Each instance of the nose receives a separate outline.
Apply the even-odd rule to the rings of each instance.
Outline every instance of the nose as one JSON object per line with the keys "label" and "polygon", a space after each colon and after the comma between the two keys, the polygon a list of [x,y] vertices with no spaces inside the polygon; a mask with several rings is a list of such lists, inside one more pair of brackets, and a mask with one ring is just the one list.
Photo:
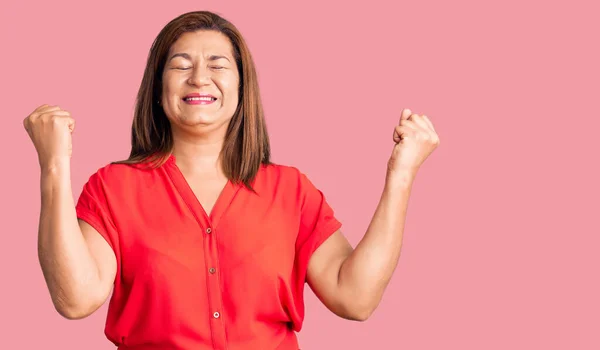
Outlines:
{"label": "nose", "polygon": [[193,86],[200,86],[204,85],[209,84],[211,80],[210,73],[207,69],[205,69],[202,67],[195,67],[192,71],[187,83]]}

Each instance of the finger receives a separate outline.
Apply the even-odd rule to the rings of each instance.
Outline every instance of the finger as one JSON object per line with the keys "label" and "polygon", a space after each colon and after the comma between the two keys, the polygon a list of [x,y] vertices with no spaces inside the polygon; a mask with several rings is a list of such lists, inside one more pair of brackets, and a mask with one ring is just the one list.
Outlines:
{"label": "finger", "polygon": [[70,132],[74,132],[73,131],[75,127],[75,121],[70,115],[55,115],[61,120],[62,124],[67,126]]}
{"label": "finger", "polygon": [[46,104],[39,107],[34,112],[41,113],[51,110],[60,110],[61,108],[57,105],[48,105]]}
{"label": "finger", "polygon": [[23,126],[25,130],[26,130],[29,135],[31,135],[30,132],[30,127],[31,121],[29,117],[23,120]]}
{"label": "finger", "polygon": [[402,122],[402,120],[407,120],[410,116],[412,113],[410,109],[403,109],[401,113],[400,122]]}
{"label": "finger", "polygon": [[414,129],[405,125],[400,125],[395,127],[393,137],[394,142],[398,143],[406,138],[411,136],[415,131]]}
{"label": "finger", "polygon": [[[421,130],[426,130],[414,120],[410,119],[406,119],[408,120],[402,120],[400,125],[403,126],[405,126],[412,129],[416,131]],[[414,117],[414,114],[413,115]]]}
{"label": "finger", "polygon": [[411,120],[415,122],[415,124],[419,125],[423,130],[428,130],[429,128],[428,124],[427,123],[424,119],[422,115],[413,114],[412,116],[411,114]]}
{"label": "finger", "polygon": [[22,122],[23,126],[26,130],[29,128],[30,120],[30,119],[31,118],[27,117],[25,118],[24,118]]}
{"label": "finger", "polygon": [[57,110],[55,111],[49,111],[44,113],[39,116],[41,118],[50,118],[53,116],[66,117],[70,117],[71,115],[71,113],[67,111],[61,110]]}
{"label": "finger", "polygon": [[33,112],[30,116],[33,118],[36,118],[45,113],[53,111],[58,111],[62,109],[58,106],[50,106],[46,105],[45,107],[40,107]]}
{"label": "finger", "polygon": [[435,131],[435,129],[432,122],[430,120],[426,115],[423,115],[423,118],[424,120],[428,125],[431,129],[431,130]]}
{"label": "finger", "polygon": [[71,118],[68,118],[67,124],[68,124],[69,129],[71,133],[74,131],[75,127],[75,119]]}
{"label": "finger", "polygon": [[39,106],[33,111],[36,112],[42,109],[51,106],[47,104],[43,104]]}
{"label": "finger", "polygon": [[[416,118],[413,120],[404,120],[400,126],[406,128],[407,134],[416,139],[434,140],[436,143],[437,136],[435,132],[431,130],[428,126],[423,126],[417,121],[421,118]],[[414,113],[411,117],[415,117]]]}
{"label": "finger", "polygon": [[60,121],[60,125],[66,125],[71,133],[74,131],[75,125],[75,120],[68,115],[55,115]]}

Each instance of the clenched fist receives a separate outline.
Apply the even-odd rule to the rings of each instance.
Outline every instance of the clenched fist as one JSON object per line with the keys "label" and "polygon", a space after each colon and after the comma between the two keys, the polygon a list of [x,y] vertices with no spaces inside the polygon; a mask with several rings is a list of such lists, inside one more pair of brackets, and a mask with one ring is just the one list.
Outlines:
{"label": "clenched fist", "polygon": [[36,149],[41,167],[46,168],[51,167],[61,162],[68,161],[72,153],[72,133],[75,126],[75,122],[70,113],[57,106],[50,106],[45,104],[35,109],[29,116],[27,116],[23,121],[24,128],[28,133]]}
{"label": "clenched fist", "polygon": [[432,123],[427,116],[412,113],[409,109],[404,109],[401,114],[399,125],[394,128],[393,139],[395,143],[393,151],[388,163],[388,171],[391,174],[401,174],[407,172],[414,175],[432,152],[438,147],[440,140],[436,132]]}

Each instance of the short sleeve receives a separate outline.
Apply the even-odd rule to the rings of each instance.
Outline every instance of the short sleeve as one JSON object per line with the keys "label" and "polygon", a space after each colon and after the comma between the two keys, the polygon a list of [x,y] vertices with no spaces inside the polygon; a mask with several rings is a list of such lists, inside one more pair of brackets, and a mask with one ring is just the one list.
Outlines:
{"label": "short sleeve", "polygon": [[100,172],[92,174],[85,184],[79,197],[76,206],[76,213],[78,218],[86,222],[98,231],[105,239],[109,244],[115,253],[118,262],[120,261],[119,250],[119,242],[116,228],[111,216],[109,208],[105,185]]}
{"label": "short sleeve", "polygon": [[293,286],[294,307],[292,313],[292,317],[293,329],[298,332],[301,330],[304,318],[305,309],[304,302],[304,291],[308,266],[311,257],[318,247],[343,225],[336,218],[333,210],[327,201],[322,191],[315,187],[313,183],[304,174],[300,173],[298,184],[298,198],[300,201],[300,224],[295,249],[296,256],[295,257],[293,278],[292,282]]}
{"label": "short sleeve", "polygon": [[328,238],[342,226],[335,216],[332,208],[327,201],[322,191],[316,188],[312,182],[305,175],[301,173],[300,178],[301,203],[300,226],[297,239],[296,248],[296,266],[300,283],[305,283],[308,265],[310,258],[316,249]]}

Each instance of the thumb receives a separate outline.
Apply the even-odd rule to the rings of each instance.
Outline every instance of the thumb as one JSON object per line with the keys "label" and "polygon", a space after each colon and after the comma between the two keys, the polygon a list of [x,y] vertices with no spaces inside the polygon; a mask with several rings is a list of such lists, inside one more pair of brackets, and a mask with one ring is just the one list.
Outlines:
{"label": "thumb", "polygon": [[405,120],[406,120],[411,116],[412,112],[410,109],[406,108],[402,110],[401,114],[400,121]]}
{"label": "thumb", "polygon": [[69,118],[67,122],[67,126],[68,126],[70,132],[72,133],[74,131],[75,127],[75,120],[73,118]]}

